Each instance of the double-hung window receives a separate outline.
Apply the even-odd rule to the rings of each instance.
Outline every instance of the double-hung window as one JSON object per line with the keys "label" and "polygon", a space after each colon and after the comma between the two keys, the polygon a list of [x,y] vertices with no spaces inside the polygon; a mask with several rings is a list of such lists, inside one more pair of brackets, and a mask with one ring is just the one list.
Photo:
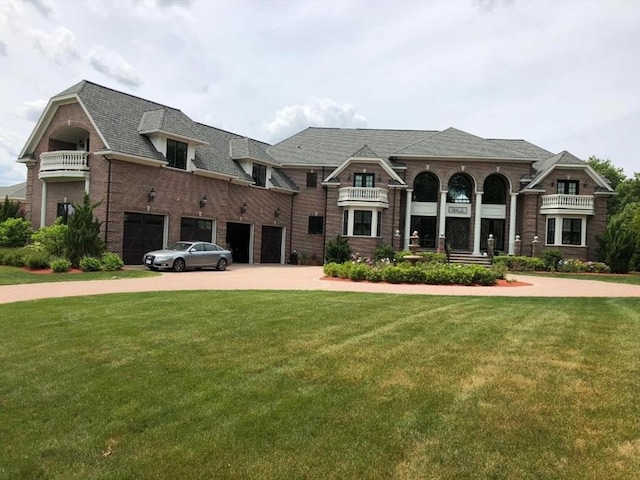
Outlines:
{"label": "double-hung window", "polygon": [[324,216],[309,216],[308,229],[308,234],[322,234],[323,232]]}
{"label": "double-hung window", "polygon": [[308,172],[306,175],[306,186],[309,188],[316,188],[317,186],[317,173],[313,172]]}
{"label": "double-hung window", "polygon": [[252,177],[256,185],[260,187],[266,187],[266,176],[267,168],[265,165],[257,164],[253,164],[252,173]]}
{"label": "double-hung window", "polygon": [[170,139],[167,139],[167,150],[166,157],[168,162],[168,166],[171,167],[186,170],[187,162],[187,153],[188,147],[186,143],[185,143]]}
{"label": "double-hung window", "polygon": [[358,236],[371,236],[372,228],[372,211],[354,210],[353,212],[354,216],[353,235]]}
{"label": "double-hung window", "polygon": [[578,218],[564,218],[562,222],[562,245],[581,245],[582,235],[582,220]]}
{"label": "double-hung window", "polygon": [[67,224],[69,219],[74,212],[74,208],[71,203],[57,203],[57,212],[56,216],[61,218],[63,224]]}

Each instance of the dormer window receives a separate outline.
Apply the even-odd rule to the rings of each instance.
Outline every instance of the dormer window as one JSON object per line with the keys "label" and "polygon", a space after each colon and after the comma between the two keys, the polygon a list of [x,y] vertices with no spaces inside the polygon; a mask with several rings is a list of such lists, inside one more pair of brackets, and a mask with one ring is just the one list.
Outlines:
{"label": "dormer window", "polygon": [[256,185],[260,187],[266,187],[266,176],[267,168],[265,165],[255,164],[254,162],[252,170],[252,177]]}
{"label": "dormer window", "polygon": [[181,142],[170,139],[167,139],[167,150],[166,157],[168,162],[168,166],[171,167],[186,170],[187,162],[187,153],[188,147],[186,143]]}

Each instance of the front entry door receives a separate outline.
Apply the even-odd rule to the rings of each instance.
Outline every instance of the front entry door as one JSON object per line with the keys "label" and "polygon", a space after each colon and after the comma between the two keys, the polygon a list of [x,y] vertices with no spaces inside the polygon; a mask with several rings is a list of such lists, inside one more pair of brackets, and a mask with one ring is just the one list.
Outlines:
{"label": "front entry door", "polygon": [[445,230],[446,240],[451,249],[457,251],[470,251],[470,219],[466,218],[460,218],[450,217],[446,219],[446,226]]}
{"label": "front entry door", "polygon": [[261,256],[261,263],[281,263],[282,233],[282,227],[266,226],[262,226],[262,233]]}

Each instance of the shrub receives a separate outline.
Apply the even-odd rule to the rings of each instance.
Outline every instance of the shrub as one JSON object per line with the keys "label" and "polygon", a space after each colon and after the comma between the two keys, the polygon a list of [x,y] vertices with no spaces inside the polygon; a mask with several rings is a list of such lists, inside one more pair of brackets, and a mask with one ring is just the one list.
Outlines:
{"label": "shrub", "polygon": [[0,246],[7,247],[21,247],[27,244],[28,241],[32,232],[31,223],[21,218],[9,218],[0,223]]}
{"label": "shrub", "polygon": [[63,257],[65,249],[65,235],[67,234],[68,226],[62,223],[62,218],[58,217],[53,225],[42,227],[31,235],[31,239],[33,243],[41,245],[49,255],[57,257]]}
{"label": "shrub", "polygon": [[425,270],[420,267],[416,266],[412,266],[411,268],[404,269],[404,277],[403,282],[405,283],[420,284],[424,284],[426,281],[426,274]]}
{"label": "shrub", "polygon": [[100,271],[102,267],[101,261],[97,258],[88,256],[84,256],[80,261],[79,264],[81,271],[87,272]]}
{"label": "shrub", "polygon": [[454,281],[451,268],[453,267],[449,265],[434,264],[425,270],[426,274],[426,278],[425,283],[433,285],[444,285],[453,284]]}
{"label": "shrub", "polygon": [[24,266],[24,249],[20,248],[0,248],[0,265],[20,267]]}
{"label": "shrub", "polygon": [[342,263],[347,262],[350,258],[351,253],[351,249],[346,238],[338,235],[335,239],[331,240],[327,243],[326,252],[326,258],[327,262],[331,262]]}
{"label": "shrub", "polygon": [[367,281],[371,282],[375,282],[375,283],[383,281],[383,269],[381,268],[369,268],[367,272],[366,279]]}
{"label": "shrub", "polygon": [[537,257],[515,256],[501,256],[499,257],[493,257],[492,261],[494,266],[500,266],[505,268],[510,271],[541,271],[547,269],[543,260]]}
{"label": "shrub", "polygon": [[382,275],[382,280],[388,283],[396,284],[404,282],[404,269],[399,266],[389,266],[383,270]]}
{"label": "shrub", "polygon": [[98,204],[91,205],[89,197],[86,193],[82,204],[74,204],[74,212],[68,220],[68,228],[65,235],[65,255],[71,262],[73,266],[78,266],[81,259],[85,256],[89,256],[100,257],[104,251],[104,243],[100,237],[100,227],[101,223],[94,217],[93,210]]}
{"label": "shrub", "polygon": [[55,273],[63,273],[68,271],[71,267],[71,262],[70,262],[66,259],[55,259],[50,262],[50,266]]}
{"label": "shrub", "polygon": [[542,258],[544,263],[547,270],[552,271],[557,271],[559,262],[563,259],[562,255],[560,251],[555,249],[544,250]]}
{"label": "shrub", "polygon": [[124,263],[120,256],[113,252],[105,252],[102,256],[100,260],[101,266],[102,271],[113,271],[120,270],[124,267]]}
{"label": "shrub", "polygon": [[40,269],[44,269],[49,267],[50,256],[44,251],[36,249],[25,249],[24,256],[24,265],[28,268],[32,270]]}
{"label": "shrub", "polygon": [[374,252],[374,261],[380,261],[385,259],[394,260],[395,256],[394,250],[392,246],[387,244],[377,246]]}
{"label": "shrub", "polygon": [[349,278],[349,275],[351,270],[355,265],[354,263],[350,262],[346,262],[338,265],[338,269],[337,273],[338,278],[345,279]]}
{"label": "shrub", "polygon": [[361,281],[366,280],[367,274],[371,268],[365,264],[357,264],[349,269],[348,277],[353,281]]}
{"label": "shrub", "polygon": [[323,270],[324,274],[327,276],[332,277],[338,277],[338,273],[340,265],[338,263],[332,262],[324,265]]}

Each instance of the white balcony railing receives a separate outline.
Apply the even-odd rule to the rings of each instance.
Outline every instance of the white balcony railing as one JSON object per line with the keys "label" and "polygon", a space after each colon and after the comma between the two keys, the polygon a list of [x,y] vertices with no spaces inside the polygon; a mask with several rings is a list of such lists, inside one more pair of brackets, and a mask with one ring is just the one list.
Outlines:
{"label": "white balcony railing", "polygon": [[587,195],[576,195],[554,194],[552,195],[546,195],[542,196],[541,213],[547,213],[571,211],[576,213],[593,214],[594,208],[594,200],[593,196]]}
{"label": "white balcony railing", "polygon": [[339,189],[339,193],[338,204],[340,205],[346,202],[369,202],[378,204],[384,206],[388,206],[388,191],[382,188],[360,187],[347,187]]}
{"label": "white balcony railing", "polygon": [[40,155],[40,172],[49,171],[88,171],[88,152],[84,151],[79,151],[63,150],[61,151],[45,152]]}

